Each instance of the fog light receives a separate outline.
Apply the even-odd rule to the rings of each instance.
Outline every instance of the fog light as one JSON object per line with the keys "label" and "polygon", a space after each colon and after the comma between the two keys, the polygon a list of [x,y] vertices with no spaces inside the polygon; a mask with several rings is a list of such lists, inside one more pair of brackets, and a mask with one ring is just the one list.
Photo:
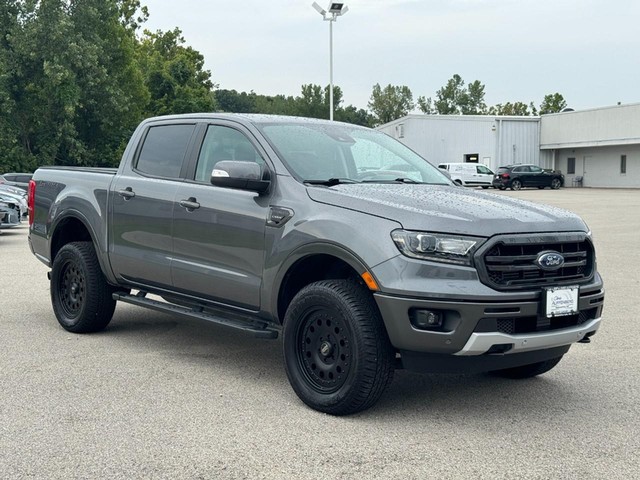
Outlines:
{"label": "fog light", "polygon": [[438,329],[442,327],[443,323],[443,316],[441,312],[434,311],[428,310],[414,310],[411,317],[411,321],[414,326],[419,329]]}

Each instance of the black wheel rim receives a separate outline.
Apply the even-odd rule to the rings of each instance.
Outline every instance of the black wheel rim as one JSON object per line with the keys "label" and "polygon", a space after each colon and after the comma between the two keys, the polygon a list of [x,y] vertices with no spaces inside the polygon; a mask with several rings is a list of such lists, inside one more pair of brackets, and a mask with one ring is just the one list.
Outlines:
{"label": "black wheel rim", "polygon": [[324,309],[316,309],[308,312],[300,323],[297,333],[297,360],[299,368],[312,388],[321,393],[332,393],[340,389],[344,384],[351,368],[352,358],[352,342],[350,332],[346,325],[328,310]]}
{"label": "black wheel rim", "polygon": [[79,313],[84,303],[86,294],[86,280],[83,272],[75,262],[68,262],[62,267],[61,280],[59,285],[60,304],[66,316],[70,318],[76,317]]}

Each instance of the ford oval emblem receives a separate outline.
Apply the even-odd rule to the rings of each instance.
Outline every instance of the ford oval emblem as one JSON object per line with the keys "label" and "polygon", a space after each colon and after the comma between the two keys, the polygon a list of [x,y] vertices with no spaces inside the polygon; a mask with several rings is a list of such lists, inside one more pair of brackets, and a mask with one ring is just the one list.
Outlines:
{"label": "ford oval emblem", "polygon": [[565,261],[564,257],[558,252],[552,251],[545,251],[547,252],[542,252],[537,256],[536,262],[541,269],[546,270],[556,270],[560,268],[564,265]]}

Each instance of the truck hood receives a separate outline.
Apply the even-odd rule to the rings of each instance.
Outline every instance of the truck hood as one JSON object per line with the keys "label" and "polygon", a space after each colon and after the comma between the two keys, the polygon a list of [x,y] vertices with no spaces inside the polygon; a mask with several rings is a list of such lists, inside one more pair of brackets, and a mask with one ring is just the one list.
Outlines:
{"label": "truck hood", "polygon": [[463,234],[489,237],[496,234],[513,233],[532,233],[566,231],[588,231],[585,223],[576,215],[568,211],[554,207],[516,199],[503,195],[481,192],[458,187],[420,184],[344,184],[331,187],[307,187],[309,197],[316,202],[361,212],[399,222],[403,228],[410,230]]}

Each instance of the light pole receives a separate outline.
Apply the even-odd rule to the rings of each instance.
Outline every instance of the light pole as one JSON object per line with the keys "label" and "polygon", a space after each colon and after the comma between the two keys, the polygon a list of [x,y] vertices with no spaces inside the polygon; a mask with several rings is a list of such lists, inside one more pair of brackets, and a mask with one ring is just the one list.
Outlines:
{"label": "light pole", "polygon": [[346,14],[349,8],[343,3],[331,2],[328,7],[328,11],[322,8],[317,2],[313,2],[312,7],[323,16],[323,21],[328,21],[330,26],[329,43],[329,56],[330,88],[329,92],[330,108],[330,120],[333,121],[333,115],[334,111],[333,102],[333,53],[332,26],[339,16]]}

